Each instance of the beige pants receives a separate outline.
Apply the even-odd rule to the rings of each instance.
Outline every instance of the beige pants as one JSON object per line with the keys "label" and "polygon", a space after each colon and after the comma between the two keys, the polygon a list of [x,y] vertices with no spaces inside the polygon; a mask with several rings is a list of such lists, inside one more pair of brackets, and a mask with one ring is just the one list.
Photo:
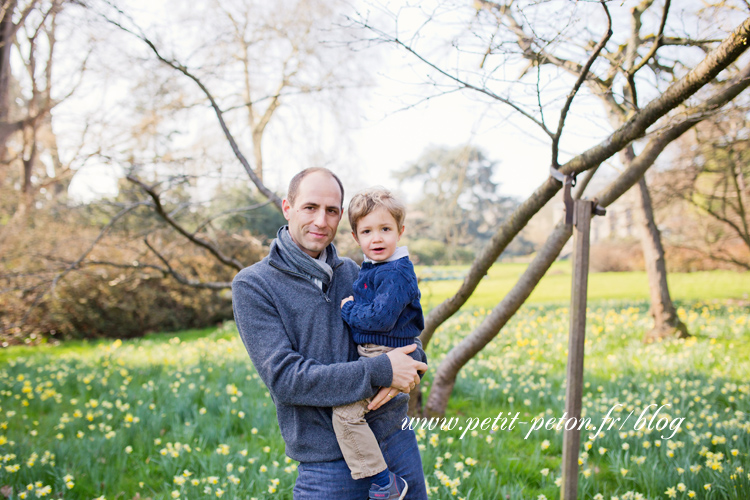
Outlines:
{"label": "beige pants", "polygon": [[[364,416],[369,411],[367,407],[371,399],[366,399],[350,404],[333,408],[333,416],[332,423],[344,458],[350,470],[353,479],[359,479],[372,476],[385,470],[387,466],[381,452],[377,441]],[[373,344],[363,344],[358,346],[359,356],[372,358],[390,351],[394,348]]]}

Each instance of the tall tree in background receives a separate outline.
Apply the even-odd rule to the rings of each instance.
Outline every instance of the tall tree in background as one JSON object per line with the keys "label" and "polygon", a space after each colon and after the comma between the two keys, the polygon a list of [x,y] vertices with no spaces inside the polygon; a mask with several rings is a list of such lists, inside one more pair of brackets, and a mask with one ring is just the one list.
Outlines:
{"label": "tall tree in background", "polygon": [[[671,1],[667,0],[657,11],[654,0],[644,0],[630,9],[629,32],[627,38],[621,43],[604,48],[599,64],[604,67],[597,73],[589,72],[584,80],[592,92],[602,103],[612,127],[616,129],[626,123],[639,108],[639,94],[644,95],[646,91],[638,91],[639,86],[650,88],[654,81],[674,81],[678,77],[675,62],[668,56],[663,56],[658,50],[663,47],[708,47],[717,41],[680,37],[665,32]],[[679,318],[669,292],[665,256],[660,234],[655,221],[651,198],[645,178],[641,178],[638,183],[640,215],[639,219],[641,244],[643,249],[649,285],[654,326],[644,337],[648,341],[672,336],[687,337],[687,328]],[[550,52],[543,40],[536,39],[531,26],[524,26],[518,19],[518,12],[500,3],[484,1],[485,8],[501,17],[518,37],[518,44],[523,50],[524,57],[539,71],[542,65],[553,65],[569,73],[574,77],[580,75],[580,66],[574,61]],[[632,142],[619,152],[619,159],[625,168],[629,167],[636,157]],[[644,23],[645,14],[652,14],[651,23]],[[621,88],[621,97],[613,91],[618,84]],[[650,29],[657,27],[655,35]]]}
{"label": "tall tree in background", "polygon": [[674,205],[673,211],[680,213],[678,223],[670,226],[673,242],[681,248],[694,251],[710,259],[742,269],[750,270],[750,145],[748,111],[746,106],[739,106],[730,113],[713,117],[696,128],[694,134],[686,135],[680,142],[681,147],[672,167],[659,175],[661,198],[667,198],[660,205]]}
{"label": "tall tree in background", "polygon": [[[15,11],[16,0],[5,0],[2,6],[2,15],[0,18],[0,121],[5,124],[8,118],[9,96],[11,69],[10,62],[10,54],[16,27],[12,20]],[[5,139],[0,140],[0,156],[4,156],[5,144]]]}
{"label": "tall tree in background", "polygon": [[[84,70],[86,49],[82,50],[84,62],[68,60],[68,66],[62,71],[56,70],[59,57],[56,48],[59,17],[68,4],[63,0],[36,0],[25,2],[13,1],[5,2],[0,23],[0,36],[2,43],[0,50],[0,179],[5,181],[6,195],[16,194],[13,218],[24,225],[31,209],[37,203],[64,195],[73,172],[69,165],[61,161],[51,117],[51,110],[76,90],[75,80],[80,78]],[[14,72],[11,63],[13,54],[21,64]],[[70,80],[72,66],[76,76]]]}
{"label": "tall tree in background", "polygon": [[513,200],[498,193],[498,186],[492,179],[496,163],[488,159],[483,151],[475,147],[462,146],[454,148],[434,147],[424,152],[416,162],[393,174],[395,178],[401,182],[415,183],[421,187],[422,196],[415,204],[416,212],[410,220],[412,234],[439,242],[448,249],[448,257],[463,247],[478,248],[490,237],[495,227],[509,214],[513,207]]}
{"label": "tall tree in background", "polygon": [[[336,43],[339,31],[330,29],[338,14],[331,2],[299,1],[275,3],[233,1],[221,2],[218,17],[213,7],[191,10],[190,28],[199,32],[192,47],[181,47],[174,39],[170,44],[160,41],[159,33],[149,34],[122,9],[112,3],[97,4],[96,11],[111,24],[139,39],[152,55],[191,85],[210,107],[233,154],[262,196],[270,200],[281,212],[281,198],[265,185],[264,172],[268,166],[263,153],[263,140],[270,125],[283,119],[283,111],[305,117],[315,99],[326,101],[323,106],[335,111],[345,98],[348,89],[363,85],[364,58],[352,58],[350,53]],[[244,153],[239,138],[247,130],[253,152],[250,157]],[[219,43],[205,39],[209,33],[220,37]],[[205,29],[207,24],[213,27],[208,33]]]}

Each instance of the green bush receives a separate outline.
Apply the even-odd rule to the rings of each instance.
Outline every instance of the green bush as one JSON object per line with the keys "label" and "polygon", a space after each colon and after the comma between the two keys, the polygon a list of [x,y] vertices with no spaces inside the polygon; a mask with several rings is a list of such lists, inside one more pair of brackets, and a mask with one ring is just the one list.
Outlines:
{"label": "green bush", "polygon": [[413,262],[423,265],[436,265],[444,262],[446,254],[446,248],[444,244],[433,240],[423,239],[419,239],[409,242],[409,249]]}
{"label": "green bush", "polygon": [[468,248],[460,247],[450,248],[443,243],[438,241],[426,239],[416,239],[408,242],[409,251],[414,264],[430,265],[466,264],[471,262],[474,258],[474,251]]}

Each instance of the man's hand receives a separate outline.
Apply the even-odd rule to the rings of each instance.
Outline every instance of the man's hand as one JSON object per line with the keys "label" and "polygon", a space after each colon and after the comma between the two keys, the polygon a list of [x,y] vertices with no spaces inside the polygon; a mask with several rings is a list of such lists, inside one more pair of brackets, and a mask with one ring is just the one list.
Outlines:
{"label": "man's hand", "polygon": [[341,304],[341,308],[343,308],[343,307],[346,302],[352,301],[354,300],[353,296],[350,296],[342,300]]}
{"label": "man's hand", "polygon": [[419,372],[423,373],[427,371],[428,367],[425,363],[419,362],[408,355],[416,349],[416,344],[410,345],[394,349],[386,354],[390,359],[393,373],[391,386],[396,389],[405,393],[409,393],[414,386],[420,382]]}

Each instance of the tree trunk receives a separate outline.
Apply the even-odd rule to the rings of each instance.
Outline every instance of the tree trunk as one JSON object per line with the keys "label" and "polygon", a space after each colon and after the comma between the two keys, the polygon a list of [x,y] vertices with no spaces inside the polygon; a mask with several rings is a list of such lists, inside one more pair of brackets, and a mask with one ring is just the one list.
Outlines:
{"label": "tree trunk", "polygon": [[571,228],[562,223],[557,226],[545,244],[513,288],[494,309],[481,325],[449,352],[443,360],[436,371],[426,407],[427,417],[444,415],[458,373],[462,367],[489,343],[526,300],[557,257],[572,233]]}
{"label": "tree trunk", "polygon": [[641,231],[641,241],[648,278],[651,303],[651,313],[654,319],[654,328],[645,334],[644,341],[649,342],[660,339],[673,337],[682,338],[690,337],[686,326],[679,318],[670,296],[667,280],[667,273],[663,247],[659,231],[655,223],[652,204],[645,177],[641,177],[638,184],[641,215],[640,219]]}
{"label": "tree trunk", "polygon": [[[11,0],[8,4],[0,22],[0,123],[6,123],[9,117],[10,85],[11,78],[10,55],[13,40],[14,26],[12,19],[15,9],[16,0]],[[0,133],[0,163],[6,162],[6,142],[11,132],[3,130]]]}
{"label": "tree trunk", "polygon": [[252,136],[253,145],[253,149],[255,164],[255,171],[256,175],[261,182],[263,181],[263,163],[262,146],[263,130],[258,131],[254,130]]}
{"label": "tree trunk", "polygon": [[36,134],[36,130],[34,126],[30,126],[24,131],[25,139],[28,148],[28,152],[24,152],[21,163],[22,175],[22,191],[18,201],[17,210],[12,219],[18,222],[25,226],[34,203],[34,187],[32,179],[34,167],[37,159]]}
{"label": "tree trunk", "polygon": [[413,417],[423,417],[423,394],[421,384],[419,384],[410,392],[409,397],[410,397],[408,409],[408,416]]}

